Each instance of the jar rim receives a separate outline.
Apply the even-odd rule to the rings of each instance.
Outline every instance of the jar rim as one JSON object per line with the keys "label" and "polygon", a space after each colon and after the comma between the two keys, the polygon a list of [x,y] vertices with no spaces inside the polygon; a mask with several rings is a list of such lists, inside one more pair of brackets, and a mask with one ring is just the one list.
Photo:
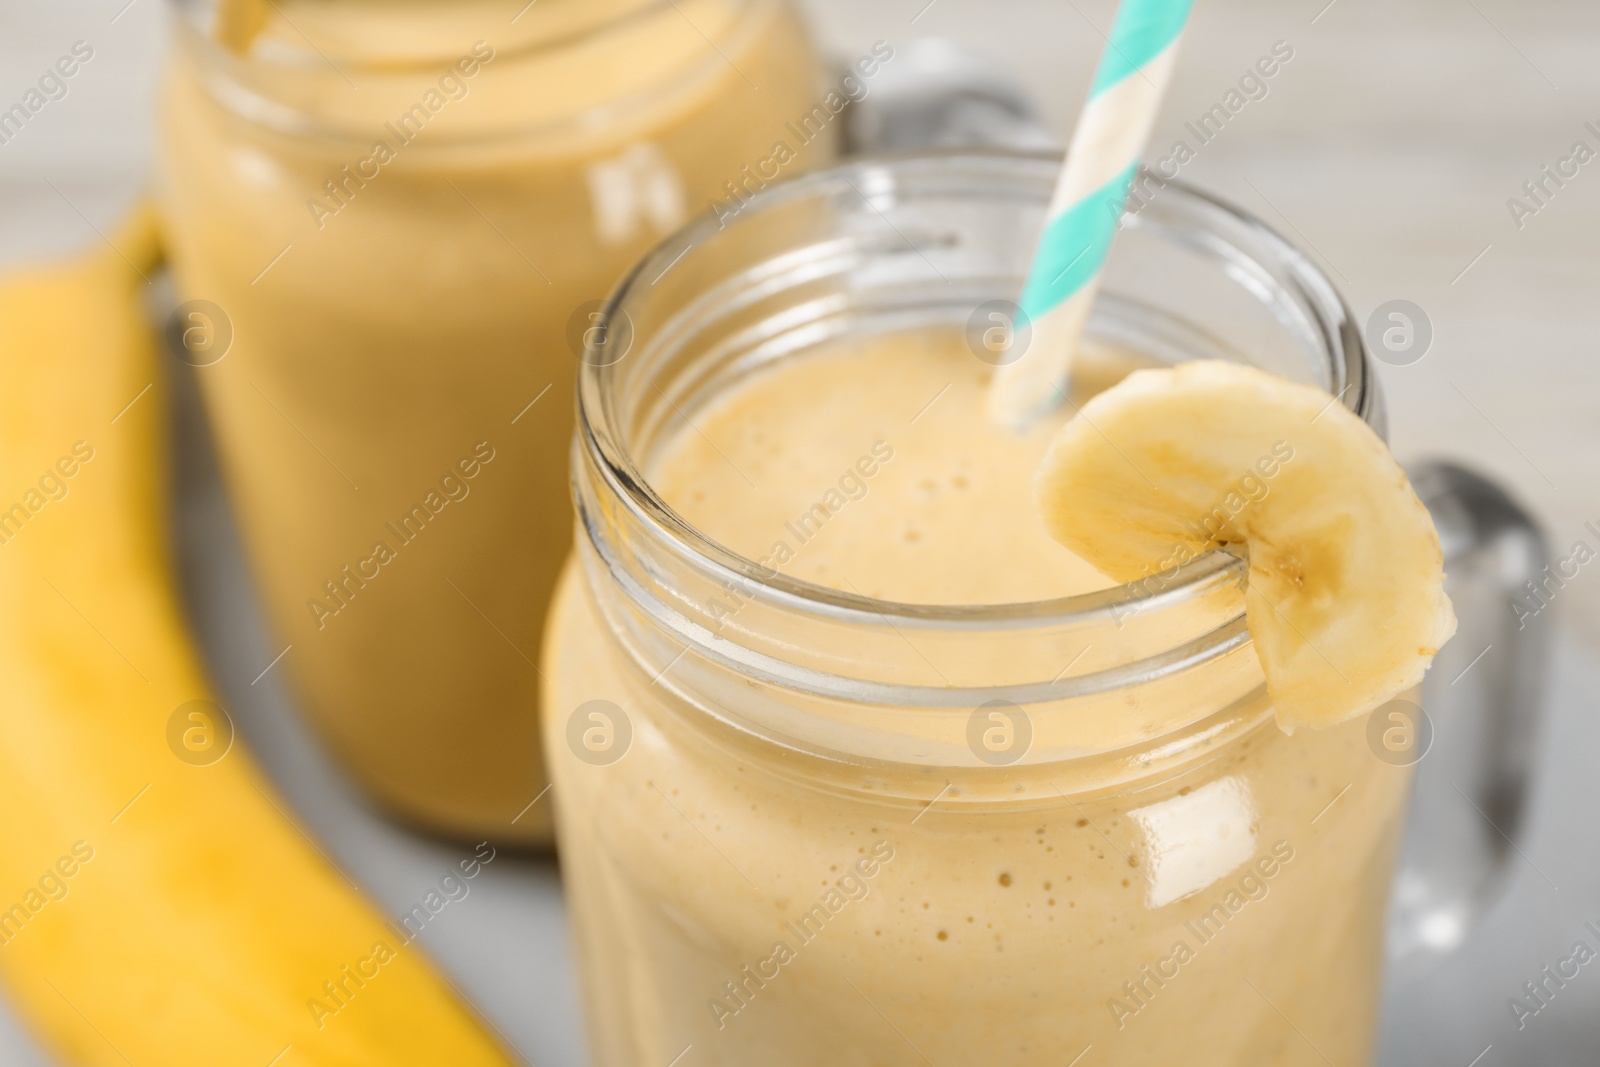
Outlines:
{"label": "jar rim", "polygon": [[[730,581],[753,583],[752,592],[775,605],[849,623],[889,623],[914,629],[1003,630],[1095,623],[1127,614],[1131,607],[1141,614],[1181,606],[1243,579],[1244,561],[1219,550],[1203,554],[1162,573],[1163,588],[1152,593],[1132,583],[1070,596],[1000,604],[925,604],[873,598],[781,574],[765,575],[757,562],[727,548],[692,525],[657,494],[624,441],[611,401],[619,365],[585,358],[578,371],[576,448],[587,458],[634,519],[671,544],[678,554]],[[1333,383],[1341,387],[1333,398],[1384,435],[1384,411],[1363,339],[1346,304],[1327,275],[1275,229],[1239,207],[1179,179],[1162,179],[1165,204],[1227,219],[1270,251],[1313,311]],[[1051,181],[1061,165],[1058,154],[1038,152],[948,150],[861,159],[757,191],[741,208],[741,216],[771,212],[805,199],[859,192],[868,174],[908,175],[931,168],[967,167],[996,174],[1026,168]],[[601,307],[602,322],[628,315],[629,306],[692,247],[713,239],[723,223],[705,213],[657,245],[623,276]],[[1218,651],[1237,642],[1226,622],[1213,631]]]}
{"label": "jar rim", "polygon": [[[228,0],[169,0],[170,5],[191,28],[203,34],[205,27],[205,13],[228,2]],[[583,39],[604,34],[616,26],[618,21],[596,23],[590,27],[537,42],[530,50],[566,46]],[[625,15],[623,20],[641,17],[655,11],[664,10],[672,6],[672,0],[641,0],[636,8]]]}
{"label": "jar rim", "polygon": [[[168,0],[179,26],[189,41],[205,50],[206,65],[224,80],[210,87],[210,95],[233,113],[282,133],[329,139],[366,140],[370,132],[366,126],[349,126],[309,115],[261,95],[237,77],[242,61],[208,32],[206,13],[227,0]],[[628,95],[558,117],[489,131],[441,138],[441,147],[498,143],[503,141],[561,135],[571,131],[600,128],[635,111],[648,108],[676,88],[691,85],[716,68],[731,62],[715,47],[711,53],[633,89]],[[633,23],[676,10],[673,0],[641,0],[639,6],[622,17],[551,37],[531,40],[503,51],[496,45],[497,60],[528,61],[603,38]],[[735,36],[749,33],[753,17],[775,7],[781,0],[732,0],[745,9],[739,16]],[[386,73],[407,67],[419,70],[448,56],[442,53],[399,66],[387,64],[382,68]],[[309,62],[333,64],[332,60],[313,45],[303,58]]]}

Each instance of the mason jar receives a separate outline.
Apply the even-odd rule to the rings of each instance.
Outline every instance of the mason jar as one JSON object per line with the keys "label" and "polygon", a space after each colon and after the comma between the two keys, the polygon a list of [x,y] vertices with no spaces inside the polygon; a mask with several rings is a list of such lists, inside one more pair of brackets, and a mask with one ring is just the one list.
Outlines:
{"label": "mason jar", "polygon": [[[1360,1064],[1369,1059],[1378,1001],[1387,903],[1414,759],[1389,744],[1389,723],[1363,716],[1326,729],[1280,730],[1244,620],[1241,561],[1217,552],[1184,565],[1158,593],[1129,585],[1051,601],[950,606],[883,601],[799,580],[731,551],[683,519],[650,478],[666,445],[748,377],[844,344],[887,343],[911,330],[966,334],[980,309],[1020,292],[1059,165],[1047,157],[960,154],[857,163],[766,193],[731,226],[692,225],[632,270],[607,307],[607,321],[633,331],[625,359],[581,369],[573,473],[579,535],[545,631],[545,725],[574,938],[598,1064],[732,1064]],[[1333,286],[1310,261],[1253,218],[1173,182],[1125,218],[1085,344],[1163,365],[1196,358],[1241,360],[1321,387],[1382,433],[1385,409],[1359,335]]]}
{"label": "mason jar", "polygon": [[349,774],[388,810],[437,832],[541,843],[550,833],[536,720],[543,615],[573,528],[566,481],[572,382],[600,300],[631,260],[694,214],[727,218],[758,188],[831,158],[838,112],[861,80],[827,85],[798,14],[783,0],[573,0],[384,4],[175,0],[175,43],[161,111],[160,196],[181,299],[170,329],[175,354],[194,366],[253,574],[276,640],[267,655]]}

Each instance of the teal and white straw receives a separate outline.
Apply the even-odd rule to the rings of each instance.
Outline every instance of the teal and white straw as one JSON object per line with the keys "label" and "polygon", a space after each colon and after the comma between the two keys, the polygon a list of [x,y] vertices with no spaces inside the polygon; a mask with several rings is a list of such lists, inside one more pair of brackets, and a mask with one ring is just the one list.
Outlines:
{"label": "teal and white straw", "polygon": [[1007,425],[1022,426],[1057,404],[1065,391],[1071,362],[1099,285],[1103,267],[1174,65],[1175,55],[1193,0],[1123,0],[1086,104],[1070,145],[1020,305],[1031,324],[1032,334],[1027,350],[1014,362],[998,368],[989,396],[991,417]]}

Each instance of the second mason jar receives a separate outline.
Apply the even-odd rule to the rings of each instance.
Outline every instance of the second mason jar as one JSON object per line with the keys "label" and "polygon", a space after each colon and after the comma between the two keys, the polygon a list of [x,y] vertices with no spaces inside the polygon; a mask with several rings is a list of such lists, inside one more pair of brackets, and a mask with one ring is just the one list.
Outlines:
{"label": "second mason jar", "polygon": [[572,532],[566,473],[573,373],[599,319],[594,308],[628,262],[697,211],[728,218],[759,187],[831,157],[836,115],[851,86],[822,84],[805,29],[781,0],[634,0],[393,4],[178,1],[174,64],[166,87],[160,167],[162,202],[182,299],[170,333],[196,371],[253,571],[277,638],[273,651],[322,735],[355,778],[387,808],[436,831],[538,843],[550,834],[535,718],[541,621]]}

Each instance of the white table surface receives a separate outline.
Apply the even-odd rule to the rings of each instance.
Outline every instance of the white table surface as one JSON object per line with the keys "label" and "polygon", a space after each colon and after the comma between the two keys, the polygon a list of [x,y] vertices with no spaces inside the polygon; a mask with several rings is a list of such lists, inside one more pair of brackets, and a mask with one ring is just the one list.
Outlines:
{"label": "white table surface", "polygon": [[[1199,0],[1155,146],[1167,145],[1278,39],[1292,44],[1296,57],[1187,169],[1184,176],[1255,211],[1317,257],[1362,318],[1387,299],[1406,298],[1426,309],[1436,331],[1432,351],[1412,367],[1380,367],[1399,456],[1449,456],[1493,475],[1528,505],[1563,549],[1600,510],[1600,374],[1595,369],[1600,320],[1600,162],[1583,168],[1540,213],[1516,227],[1505,201],[1580,138],[1600,148],[1583,123],[1600,118],[1600,4],[1574,0],[1305,0]],[[1394,1065],[1594,1064],[1600,1061],[1600,974],[1588,968],[1519,1033],[1505,1001],[1572,944],[1584,920],[1600,920],[1600,700],[1600,579],[1585,571],[1553,606],[1558,645],[1530,832],[1507,894],[1468,945],[1387,994],[1382,1062]],[[92,244],[139,192],[148,174],[151,105],[168,15],[161,0],[0,1],[0,101],[11,102],[77,39],[92,43],[96,56],[20,136],[0,147],[0,266]],[[179,529],[192,612],[224,700],[298,811],[340,863],[391,910],[409,903],[461,849],[412,837],[371,815],[306,737],[273,677],[249,685],[273,653],[258,620],[208,456],[187,448]],[[507,1036],[535,1064],[558,1067],[584,1062],[557,873],[550,861],[512,860],[486,869],[466,907],[452,909],[427,931],[431,950]],[[1004,65],[1032,90],[1052,128],[1065,140],[1115,5],[1104,0],[804,0],[829,50],[854,57],[875,41],[946,35]],[[42,1067],[50,1063],[0,1004],[0,1065]]]}

